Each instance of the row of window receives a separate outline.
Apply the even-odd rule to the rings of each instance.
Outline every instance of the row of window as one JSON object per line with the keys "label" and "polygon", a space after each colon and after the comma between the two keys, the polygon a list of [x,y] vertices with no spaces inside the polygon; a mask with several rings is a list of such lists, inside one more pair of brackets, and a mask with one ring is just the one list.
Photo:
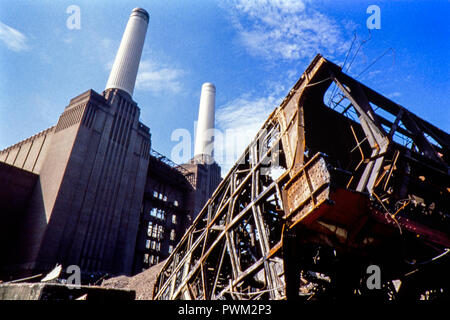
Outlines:
{"label": "row of window", "polygon": [[153,195],[155,198],[159,198],[160,200],[167,201],[167,196],[162,194],[163,193],[157,193],[159,192],[155,191],[154,190]]}
{"label": "row of window", "polygon": [[[168,200],[166,195],[161,194],[163,193],[159,193],[156,191],[153,192],[153,197],[156,198],[157,198],[165,202]],[[178,202],[176,199],[173,204],[175,205],[173,206],[178,206]]]}
{"label": "row of window", "polygon": [[[153,240],[148,239],[147,238],[145,247],[148,249],[154,250],[159,252],[160,250],[161,252],[161,242]],[[173,250],[173,245],[169,245],[168,251],[169,255]]]}
{"label": "row of window", "polygon": [[158,255],[154,255],[144,254],[144,258],[143,261],[146,265],[147,264],[151,265],[159,263],[159,257]]}
{"label": "row of window", "polygon": [[[151,265],[159,263],[159,255],[155,255],[146,253],[145,252],[143,261],[145,264],[149,264]],[[169,254],[173,251],[173,247],[174,246],[170,245],[168,250]]]}
{"label": "row of window", "polygon": [[147,235],[150,237],[151,237],[155,238],[159,240],[163,238],[164,229],[162,225],[154,224],[151,222],[148,223]]}
{"label": "row of window", "polygon": [[[154,224],[150,221],[148,224],[147,235],[150,237],[160,240],[163,238],[164,231],[164,227],[162,225]],[[171,229],[170,236],[170,240],[175,240],[176,236],[176,233],[174,229]]]}
{"label": "row of window", "polygon": [[[163,209],[153,208],[150,211],[150,216],[151,216],[164,221],[166,216],[166,214],[164,210]],[[177,216],[174,214],[172,214],[171,220],[173,224],[177,224]]]}
{"label": "row of window", "polygon": [[164,220],[165,220],[165,218],[166,214],[164,210],[155,208],[152,208],[150,211],[150,215],[157,218],[157,219]]}
{"label": "row of window", "polygon": [[148,249],[157,250],[155,251],[160,251],[161,249],[161,243],[158,241],[147,239],[146,242],[146,246],[144,246]]}

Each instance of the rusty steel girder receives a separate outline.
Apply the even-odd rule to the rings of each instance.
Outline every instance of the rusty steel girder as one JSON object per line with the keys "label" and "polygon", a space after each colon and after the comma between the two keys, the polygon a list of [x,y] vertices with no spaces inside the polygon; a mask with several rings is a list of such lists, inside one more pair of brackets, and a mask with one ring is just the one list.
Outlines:
{"label": "rusty steel girder", "polygon": [[[248,300],[271,299],[331,299],[360,296],[375,296],[382,299],[417,299],[421,297],[448,297],[449,278],[445,273],[450,265],[448,252],[450,247],[449,182],[450,136],[446,133],[342,72],[340,67],[317,55],[279,107],[275,109],[209,200],[168,259],[159,275],[154,290],[154,299],[241,299]],[[371,292],[363,285],[367,266],[376,264],[382,270],[383,288]],[[392,285],[395,280],[401,281],[400,290]],[[328,97],[331,104],[323,103]]]}

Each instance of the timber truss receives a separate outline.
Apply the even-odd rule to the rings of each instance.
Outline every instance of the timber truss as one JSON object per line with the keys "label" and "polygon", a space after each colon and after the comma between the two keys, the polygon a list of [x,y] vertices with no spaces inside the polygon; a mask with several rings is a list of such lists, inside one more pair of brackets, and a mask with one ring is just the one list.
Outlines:
{"label": "timber truss", "polygon": [[[278,108],[274,110],[243,154],[215,191],[164,265],[154,289],[154,299],[237,299],[250,300],[273,299],[332,299],[352,297],[377,297],[381,299],[410,299],[449,297],[450,216],[449,183],[450,136],[402,107],[343,73],[339,67],[318,54]],[[372,264],[381,270],[381,289],[372,290],[366,285],[368,268]]]}

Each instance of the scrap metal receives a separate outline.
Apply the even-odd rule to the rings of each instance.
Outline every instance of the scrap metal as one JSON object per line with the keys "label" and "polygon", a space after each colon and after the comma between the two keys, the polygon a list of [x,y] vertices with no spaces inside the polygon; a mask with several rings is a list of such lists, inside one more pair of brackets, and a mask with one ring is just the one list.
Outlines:
{"label": "scrap metal", "polygon": [[[279,107],[275,109],[216,190],[172,253],[160,273],[154,289],[154,299],[225,299],[242,300],[295,299],[312,300],[368,297],[386,300],[436,298],[449,297],[450,237],[450,181],[449,176],[450,138],[448,134],[344,73],[339,66],[317,55]],[[373,291],[367,286],[368,267],[376,265],[381,271],[381,288]],[[328,106],[323,101],[333,101]],[[332,90],[338,94],[329,96]]]}

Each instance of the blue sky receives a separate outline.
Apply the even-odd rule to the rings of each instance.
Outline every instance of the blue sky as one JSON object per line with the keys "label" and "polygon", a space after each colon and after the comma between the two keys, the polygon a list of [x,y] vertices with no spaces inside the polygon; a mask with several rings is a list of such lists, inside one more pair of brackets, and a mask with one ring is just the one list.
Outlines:
{"label": "blue sky", "polygon": [[[360,76],[359,80],[447,132],[450,132],[450,116],[448,96],[450,89],[449,55],[450,51],[450,1],[287,1],[202,0],[142,1],[80,1],[13,0],[0,2],[0,150],[54,125],[70,99],[91,88],[102,93],[130,12],[135,7],[144,7],[151,15],[134,97],[141,109],[141,121],[151,128],[153,148],[169,157],[178,142],[171,139],[172,133],[181,128],[192,132],[192,144],[202,82],[213,82],[216,86],[216,127],[222,131],[239,133],[220,147],[223,156],[217,162],[228,168],[269,114],[281,101],[315,55],[319,53],[341,65],[352,43],[351,59],[362,41],[370,39],[360,47],[348,72],[352,76],[356,76],[384,53],[383,57]],[[381,29],[368,31],[366,8],[373,3],[381,8]],[[69,15],[65,10],[71,5],[78,5],[81,11],[80,30],[71,30],[65,25]],[[224,156],[231,148],[237,151],[230,156]]]}

